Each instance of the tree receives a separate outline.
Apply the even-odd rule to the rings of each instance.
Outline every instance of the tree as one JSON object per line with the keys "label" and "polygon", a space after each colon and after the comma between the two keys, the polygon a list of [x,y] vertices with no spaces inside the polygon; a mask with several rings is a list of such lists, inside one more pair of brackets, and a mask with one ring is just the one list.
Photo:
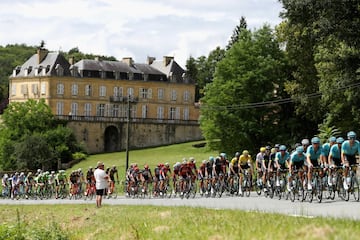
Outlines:
{"label": "tree", "polygon": [[239,25],[237,25],[233,31],[233,33],[231,37],[227,46],[226,45],[226,50],[228,50],[239,40],[240,32],[247,29],[247,24],[246,20],[244,16],[242,16],[239,21]]}
{"label": "tree", "polygon": [[[283,20],[283,35],[287,53],[293,69],[292,79],[287,83],[287,90],[294,99],[300,99],[296,107],[297,114],[309,120],[312,125],[322,123],[330,127],[336,127],[343,132],[360,127],[360,114],[357,108],[360,104],[360,95],[357,86],[359,80],[360,52],[359,5],[358,1],[319,1],[311,0],[307,1],[281,0],[285,10],[282,14]],[[314,98],[307,97],[315,92]],[[323,123],[324,114],[327,120]],[[316,125],[310,128],[316,129]]]}
{"label": "tree", "polygon": [[250,104],[270,101],[278,99],[280,97],[273,91],[280,87],[280,82],[283,81],[284,56],[272,30],[269,26],[265,25],[262,28],[254,32],[248,30],[244,30],[240,33],[238,41],[226,52],[225,56],[217,65],[214,81],[206,85],[205,92],[205,96],[201,99],[202,103],[201,114],[201,128],[206,139],[211,141],[219,138],[219,142],[210,142],[210,148],[216,149],[232,153],[241,149],[248,149],[254,151],[261,145],[272,141],[272,136],[276,136],[276,131],[272,126],[278,122],[278,113],[280,110],[279,106],[271,106],[265,105],[261,107]]}
{"label": "tree", "polygon": [[70,129],[58,124],[54,118],[48,105],[46,104],[44,98],[38,101],[32,100],[21,103],[19,102],[11,103],[2,116],[3,122],[0,129],[0,165],[3,170],[32,169],[41,168],[54,169],[58,167],[60,162],[66,162],[70,161],[73,153],[81,151],[81,147],[77,143],[75,137]]}

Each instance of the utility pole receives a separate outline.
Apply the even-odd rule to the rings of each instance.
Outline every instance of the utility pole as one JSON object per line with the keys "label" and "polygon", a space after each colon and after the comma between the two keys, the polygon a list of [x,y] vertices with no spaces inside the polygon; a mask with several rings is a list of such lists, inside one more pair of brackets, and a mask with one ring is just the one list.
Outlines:
{"label": "utility pole", "polygon": [[127,100],[127,121],[126,138],[126,164],[125,175],[129,167],[129,142],[130,134],[129,136],[130,130],[130,116],[131,112],[130,107],[130,95],[128,95]]}

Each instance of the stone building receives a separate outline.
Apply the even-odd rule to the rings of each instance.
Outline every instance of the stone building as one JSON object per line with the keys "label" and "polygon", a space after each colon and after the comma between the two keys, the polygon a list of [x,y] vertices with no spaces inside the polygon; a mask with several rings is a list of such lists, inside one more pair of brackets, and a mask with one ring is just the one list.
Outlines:
{"label": "stone building", "polygon": [[118,151],[128,148],[139,148],[164,145],[202,139],[198,121],[199,111],[195,104],[195,84],[193,80],[187,78],[185,72],[176,62],[173,57],[165,56],[162,61],[157,61],[152,57],[148,57],[147,63],[135,63],[132,58],[124,58],[120,61],[107,61],[99,59],[85,59],[75,62],[73,58],[68,60],[58,52],[49,52],[45,49],[38,49],[37,53],[32,56],[22,65],[15,68],[9,80],[9,102],[21,102],[30,99],[44,99],[57,118],[67,120],[67,126],[72,128],[78,140],[84,143],[89,153],[96,153]]}

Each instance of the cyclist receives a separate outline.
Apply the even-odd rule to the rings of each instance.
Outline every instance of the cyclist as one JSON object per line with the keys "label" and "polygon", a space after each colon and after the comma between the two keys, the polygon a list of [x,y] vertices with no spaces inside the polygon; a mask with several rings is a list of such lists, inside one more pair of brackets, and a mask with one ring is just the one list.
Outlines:
{"label": "cyclist", "polygon": [[325,167],[327,167],[329,154],[330,152],[331,147],[335,144],[336,144],[336,137],[333,137],[333,136],[329,138],[328,142],[322,145],[322,151],[321,156],[323,164],[324,162]]}
{"label": "cyclist", "polygon": [[240,170],[239,177],[239,193],[241,196],[242,192],[242,187],[241,189],[242,184],[243,174],[244,174],[246,169],[249,169],[250,181],[251,184],[252,182],[252,171],[253,173],[252,165],[251,154],[250,156],[248,150],[244,150],[239,158],[239,172]]}
{"label": "cyclist", "polygon": [[185,190],[185,185],[187,181],[192,180],[188,178],[192,178],[193,173],[191,169],[190,165],[185,158],[179,170],[179,175],[180,187],[181,195],[183,195]]}
{"label": "cyclist", "polygon": [[[322,151],[322,147],[320,143],[320,139],[317,137],[313,137],[311,140],[311,144],[307,149],[306,155],[307,159],[305,166],[307,166],[308,178],[308,190],[312,190],[311,180],[312,178],[313,168],[315,167],[319,167],[324,165],[322,161],[321,155]],[[320,175],[322,178],[323,174],[322,169],[320,169]]]}
{"label": "cyclist", "polygon": [[8,174],[4,174],[4,176],[2,178],[2,196],[5,197],[9,196],[10,188],[8,182],[8,178],[9,178]]}
{"label": "cyclist", "polygon": [[56,192],[56,190],[55,180],[56,176],[55,171],[51,171],[49,175],[48,176],[48,184],[53,194],[54,193]]}
{"label": "cyclist", "polygon": [[348,190],[349,186],[348,185],[347,178],[350,166],[356,164],[356,155],[360,155],[360,143],[356,138],[356,133],[353,131],[347,132],[347,136],[348,140],[344,141],[341,147],[341,156],[342,162],[345,168],[344,173],[344,181],[343,185],[345,190]]}
{"label": "cyclist", "polygon": [[[261,168],[263,174],[263,178],[262,180],[263,184],[265,184],[269,178],[270,169],[271,169],[269,164],[270,162],[271,147],[270,146],[266,146],[265,149],[265,154],[264,152]],[[268,189],[264,190],[267,191],[267,190]]]}
{"label": "cyclist", "polygon": [[28,172],[28,173],[25,179],[25,196],[27,200],[28,197],[30,192],[31,194],[32,192],[32,190],[35,184],[34,178],[32,172]]}
{"label": "cyclist", "polygon": [[119,182],[118,171],[115,165],[113,165],[109,171],[110,185],[109,192],[107,193],[112,194],[114,192],[115,184],[115,180],[116,180],[118,184]]}
{"label": "cyclist", "polygon": [[154,195],[157,195],[157,191],[159,187],[160,175],[160,169],[162,168],[163,164],[158,164],[154,169],[153,186]]}
{"label": "cyclist", "polygon": [[78,181],[79,176],[77,171],[75,170],[73,170],[70,175],[69,177],[70,183],[70,196],[75,195],[77,190],[76,187],[76,185]]}
{"label": "cyclist", "polygon": [[263,169],[262,167],[265,153],[266,149],[265,147],[261,147],[260,150],[260,152],[256,155],[255,166],[257,174],[257,184],[262,186],[266,183],[264,182],[260,182],[263,180],[259,180],[263,178],[265,174],[264,175]]}
{"label": "cyclist", "polygon": [[12,177],[12,185],[11,198],[14,199],[18,193],[19,191],[19,174],[17,171]]}
{"label": "cyclist", "polygon": [[171,173],[171,171],[169,163],[165,163],[160,169],[159,175],[160,185],[159,190],[160,188],[160,195],[162,195],[165,187],[165,182],[169,181],[168,171],[169,172]]}
{"label": "cyclist", "polygon": [[56,193],[55,197],[58,198],[59,194],[60,188],[65,188],[65,184],[67,183],[67,177],[64,170],[59,170],[57,174],[56,175],[55,179],[56,189]]}
{"label": "cyclist", "polygon": [[[237,177],[239,173],[239,166],[238,166],[240,155],[241,155],[240,152],[236,152],[234,158],[233,157],[229,164],[229,183],[231,188],[233,188],[234,182],[234,178],[235,174]],[[233,190],[235,190],[234,188]]]}
{"label": "cyclist", "polygon": [[190,157],[188,162],[190,167],[193,174],[192,173],[192,177],[191,179],[193,184],[195,182],[197,174],[197,169],[195,159],[194,157]]}
{"label": "cyclist", "polygon": [[280,177],[280,173],[286,170],[289,165],[290,159],[290,154],[289,154],[285,145],[281,145],[279,148],[279,152],[276,153],[275,158],[276,167],[277,173],[276,186],[280,186],[280,182],[279,181]]}
{"label": "cyclist", "polygon": [[212,185],[213,173],[213,167],[215,159],[213,156],[210,156],[208,162],[207,160],[206,168],[207,188],[206,188],[207,190],[205,194],[207,195],[208,194],[208,190],[211,185]]}
{"label": "cyclist", "polygon": [[200,189],[200,194],[203,194],[204,184],[204,180],[206,173],[206,168],[207,160],[203,160],[202,163],[197,171],[198,180],[200,181],[199,185]]}
{"label": "cyclist", "polygon": [[143,169],[140,174],[140,178],[142,183],[142,191],[145,192],[147,191],[147,185],[150,184],[153,178],[151,171],[151,169],[150,169],[148,164],[145,164]]}
{"label": "cyclist", "polygon": [[341,157],[341,146],[344,141],[344,140],[342,137],[338,137],[336,140],[336,144],[335,144],[331,146],[328,158],[329,171],[328,184],[330,186],[332,186],[331,175],[332,175],[333,167],[340,167],[342,166]]}
{"label": "cyclist", "polygon": [[[225,153],[221,153],[220,155],[215,158],[213,166],[213,172],[212,170],[213,176],[213,186],[215,186],[215,184],[219,177],[225,177],[226,171],[226,163],[227,165],[226,159],[226,155]],[[213,195],[213,189],[212,187],[211,192]]]}
{"label": "cyclist", "polygon": [[[291,190],[290,185],[292,182],[292,178],[294,170],[303,170],[306,159],[306,155],[304,154],[304,150],[303,146],[299,146],[299,148],[298,146],[295,152],[293,152],[290,156],[289,166],[290,174],[288,180],[288,185],[287,187],[289,192]],[[298,175],[301,180],[301,182],[304,182],[304,176],[303,171],[298,171]]]}
{"label": "cyclist", "polygon": [[310,144],[310,143],[309,139],[305,138],[306,139],[302,139],[301,144],[303,146],[305,154],[307,151],[307,149]]}
{"label": "cyclist", "polygon": [[181,166],[181,163],[180,162],[176,162],[173,166],[173,180],[172,178],[173,184],[173,194],[175,194],[176,186],[179,175],[179,171]]}
{"label": "cyclist", "polygon": [[95,184],[94,171],[92,167],[90,166],[88,169],[87,173],[86,174],[86,190],[85,194],[86,196],[89,191],[90,187],[94,184]]}

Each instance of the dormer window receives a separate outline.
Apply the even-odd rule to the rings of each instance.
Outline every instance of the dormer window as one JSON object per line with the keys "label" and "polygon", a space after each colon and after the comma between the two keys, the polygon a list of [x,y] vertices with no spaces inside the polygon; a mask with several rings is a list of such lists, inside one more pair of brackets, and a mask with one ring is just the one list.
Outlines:
{"label": "dormer window", "polygon": [[20,72],[21,68],[22,67],[18,66],[13,70],[13,75],[11,76],[16,77],[19,72]]}
{"label": "dormer window", "polygon": [[55,68],[57,76],[63,76],[64,72],[64,71],[63,67],[59,64],[57,64]]}

